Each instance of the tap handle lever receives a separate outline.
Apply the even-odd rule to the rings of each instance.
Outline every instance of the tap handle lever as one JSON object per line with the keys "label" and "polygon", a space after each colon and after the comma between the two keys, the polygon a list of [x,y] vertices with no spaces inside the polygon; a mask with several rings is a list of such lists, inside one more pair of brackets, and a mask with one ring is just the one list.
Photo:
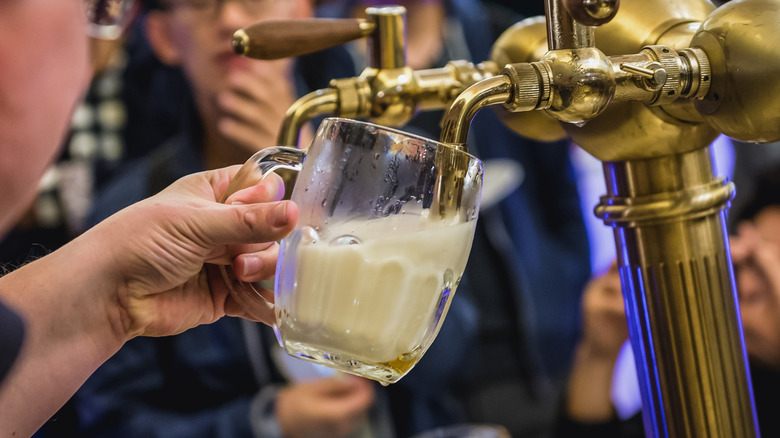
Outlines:
{"label": "tap handle lever", "polygon": [[239,30],[234,33],[232,42],[235,53],[256,59],[270,60],[297,56],[336,46],[367,36],[372,33],[375,27],[374,23],[360,19],[328,19],[314,18],[312,19],[280,20],[264,21]]}

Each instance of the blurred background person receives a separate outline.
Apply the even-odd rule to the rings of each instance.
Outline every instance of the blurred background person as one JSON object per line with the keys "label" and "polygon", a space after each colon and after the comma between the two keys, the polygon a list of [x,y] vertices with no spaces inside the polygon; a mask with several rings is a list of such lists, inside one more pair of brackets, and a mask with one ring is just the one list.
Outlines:
{"label": "blurred background person", "polygon": [[745,340],[749,358],[753,385],[753,391],[760,429],[763,436],[780,436],[780,420],[777,416],[777,410],[780,405],[780,338],[780,164],[765,169],[755,181],[755,190],[745,203],[741,211],[737,212],[737,230],[730,240]]}
{"label": "blurred background person", "polygon": [[628,333],[622,292],[617,265],[614,261],[606,272],[595,276],[590,280],[584,291],[582,301],[583,323],[582,336],[577,346],[574,361],[560,408],[559,420],[556,425],[555,436],[560,438],[576,436],[593,437],[639,437],[644,435],[640,417],[636,416],[630,421],[622,421],[617,415],[613,401],[612,389],[614,380],[613,374],[618,357],[628,338]]}

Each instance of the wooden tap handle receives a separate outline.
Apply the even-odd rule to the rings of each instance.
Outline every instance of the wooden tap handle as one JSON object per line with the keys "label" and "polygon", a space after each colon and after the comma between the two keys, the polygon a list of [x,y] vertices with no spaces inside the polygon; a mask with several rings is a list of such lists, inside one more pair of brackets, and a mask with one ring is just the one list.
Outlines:
{"label": "wooden tap handle", "polygon": [[335,46],[369,35],[374,30],[375,24],[359,19],[313,19],[281,20],[272,20],[261,22],[235,32],[232,43],[235,53],[256,59],[262,59],[266,60],[293,57]]}

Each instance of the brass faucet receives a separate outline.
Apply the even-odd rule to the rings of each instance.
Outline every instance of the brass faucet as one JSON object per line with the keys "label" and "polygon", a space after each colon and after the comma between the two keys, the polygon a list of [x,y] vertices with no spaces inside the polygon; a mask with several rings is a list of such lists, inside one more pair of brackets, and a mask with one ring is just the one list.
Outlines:
{"label": "brass faucet", "polygon": [[[369,119],[380,124],[402,127],[419,109],[448,108],[442,121],[441,141],[465,150],[470,121],[479,110],[490,105],[507,125],[521,135],[544,142],[568,137],[603,163],[607,191],[594,211],[614,231],[629,327],[639,375],[646,435],[652,437],[758,437],[758,432],[725,223],[726,210],[735,193],[734,184],[713,175],[709,145],[720,133],[743,141],[764,142],[780,140],[780,56],[773,44],[780,39],[780,2],[773,0],[733,0],[717,9],[707,0],[598,0],[546,0],[546,17],[527,19],[507,30],[495,43],[490,60],[477,65],[456,60],[443,69],[415,71],[404,64],[403,7],[369,8],[368,20],[334,21],[328,25],[350,27],[347,32],[331,32],[346,40],[369,36],[373,44],[373,62],[359,77],[333,80],[328,88],[303,97],[289,110],[280,138],[281,145],[296,145],[301,124],[315,115],[328,114]],[[270,47],[284,44],[236,34],[236,46],[250,54],[251,40],[262,41]],[[327,47],[307,43],[309,50]]]}
{"label": "brass faucet", "polygon": [[[780,59],[774,45],[780,35],[780,2],[769,0],[736,0],[717,9],[704,0],[677,2],[658,0],[626,3],[620,11],[607,0],[546,0],[547,49],[540,59],[531,58],[541,50],[523,45],[538,44],[543,39],[529,36],[539,21],[529,21],[509,30],[494,46],[493,59],[506,64],[501,75],[476,83],[459,96],[444,116],[442,141],[458,145],[465,142],[474,108],[502,103],[508,126],[533,139],[539,131],[523,122],[532,111],[543,111],[542,126],[561,125],[544,131],[563,132],[603,163],[607,191],[594,211],[614,232],[632,344],[637,360],[647,437],[758,437],[749,373],[725,223],[725,212],[736,191],[732,183],[714,177],[708,145],[721,133],[743,141],[764,142],[780,140],[780,86],[777,81]],[[600,3],[608,13],[585,24],[577,21],[586,8]]]}
{"label": "brass faucet", "polygon": [[287,111],[278,139],[278,145],[297,146],[301,127],[314,116],[335,115],[342,117],[367,119],[377,124],[396,127],[405,125],[418,111],[444,109],[467,87],[479,81],[500,74],[499,65],[491,61],[476,64],[463,60],[455,60],[440,68],[414,70],[406,64],[405,8],[400,6],[367,7],[365,19],[322,19],[262,22],[236,32],[233,41],[235,52],[258,59],[273,59],[277,57],[293,56],[336,45],[355,39],[366,37],[370,39],[371,64],[356,77],[332,80],[328,88],[314,91],[296,101]]}

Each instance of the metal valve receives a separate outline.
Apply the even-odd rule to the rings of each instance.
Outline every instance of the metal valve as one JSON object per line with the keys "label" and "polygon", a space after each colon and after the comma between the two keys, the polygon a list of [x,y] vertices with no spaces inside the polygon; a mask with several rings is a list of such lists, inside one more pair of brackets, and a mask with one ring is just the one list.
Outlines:
{"label": "metal valve", "polygon": [[297,55],[343,43],[350,40],[366,37],[370,40],[371,63],[359,76],[332,80],[328,88],[313,92],[299,99],[288,109],[278,140],[279,145],[297,145],[301,126],[313,117],[329,114],[352,118],[363,118],[382,125],[403,126],[419,111],[445,108],[465,89],[472,84],[500,73],[498,65],[492,61],[476,64],[461,60],[450,61],[444,68],[414,70],[406,64],[405,17],[406,9],[400,6],[369,7],[366,11],[367,19],[325,20],[297,20],[278,22],[262,22],[234,33],[234,45],[239,53],[255,58],[265,59]]}
{"label": "metal valve", "polygon": [[648,91],[656,91],[661,89],[666,82],[668,76],[666,71],[660,63],[654,61],[643,65],[638,65],[627,63],[619,63],[619,69],[644,79],[643,83]]}

